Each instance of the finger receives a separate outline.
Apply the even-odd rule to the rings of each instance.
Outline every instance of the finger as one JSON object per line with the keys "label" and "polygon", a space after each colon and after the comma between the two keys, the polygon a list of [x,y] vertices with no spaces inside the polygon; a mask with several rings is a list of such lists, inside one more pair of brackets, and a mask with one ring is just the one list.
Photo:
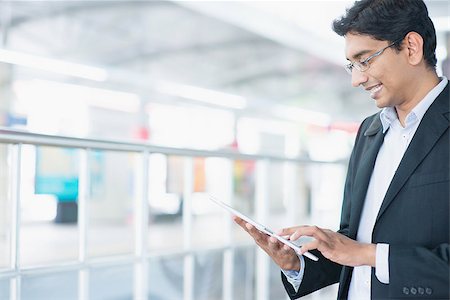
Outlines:
{"label": "finger", "polygon": [[272,251],[277,254],[277,256],[281,257],[286,256],[292,254],[292,249],[288,246],[285,245],[281,243],[277,243],[275,244],[271,244],[273,245],[271,248]]}
{"label": "finger", "polygon": [[300,238],[302,236],[309,236],[313,237],[318,240],[327,240],[327,236],[323,231],[322,229],[316,226],[301,226],[291,235],[290,239],[292,240],[296,240]]}
{"label": "finger", "polygon": [[242,219],[236,216],[233,216],[233,220],[241,227],[250,235],[254,238],[255,238],[255,235],[259,233],[259,231],[255,229],[255,227],[249,223],[248,223]]}
{"label": "finger", "polygon": [[278,244],[279,241],[274,237],[270,237],[269,240],[270,243],[273,244]]}
{"label": "finger", "polygon": [[268,241],[266,245],[268,250],[269,250],[269,253],[276,253],[277,256],[281,254],[280,250],[282,247],[282,245],[276,238],[270,237],[266,239]]}
{"label": "finger", "polygon": [[294,250],[290,247],[286,245],[283,245],[282,249],[286,252],[287,252]]}
{"label": "finger", "polygon": [[305,233],[306,228],[311,227],[309,226],[301,226],[296,228],[294,229],[296,229],[290,236],[290,240],[294,241],[298,239],[302,236],[306,234]]}
{"label": "finger", "polygon": [[237,216],[233,215],[232,218],[234,221],[236,223],[242,227],[244,227],[246,222],[242,219]]}
{"label": "finger", "polygon": [[259,233],[259,232],[252,224],[248,223],[245,222],[244,226],[248,233],[252,235],[253,236],[258,235]]}
{"label": "finger", "polygon": [[270,241],[270,237],[264,234],[262,234],[259,232],[258,232],[253,235],[252,235],[255,241],[260,247],[265,248],[269,248],[273,250],[278,248],[277,242],[273,243]]}
{"label": "finger", "polygon": [[313,241],[308,243],[307,243],[301,246],[300,254],[302,254],[302,256],[305,252],[310,251],[316,249],[318,249],[319,245],[319,242],[316,240]]}
{"label": "finger", "polygon": [[288,246],[281,242],[276,238],[272,237],[269,237],[268,239],[269,243],[267,245],[268,248],[271,253],[276,253],[276,256],[281,257],[281,256],[285,256],[289,254],[292,254],[292,249]]}
{"label": "finger", "polygon": [[253,237],[256,242],[260,244],[264,244],[264,245],[268,243],[268,236],[257,229],[256,227],[249,223],[247,223],[245,224],[247,232]]}
{"label": "finger", "polygon": [[289,236],[293,234],[295,231],[301,227],[303,226],[296,226],[294,227],[284,228],[279,230],[277,233],[277,234],[282,236],[285,235],[289,235]]}

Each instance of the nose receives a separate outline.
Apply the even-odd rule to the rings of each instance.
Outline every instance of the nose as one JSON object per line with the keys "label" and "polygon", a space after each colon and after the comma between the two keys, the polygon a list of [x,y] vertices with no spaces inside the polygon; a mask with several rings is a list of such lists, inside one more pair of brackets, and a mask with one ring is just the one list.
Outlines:
{"label": "nose", "polygon": [[368,77],[365,73],[358,70],[359,69],[354,68],[351,75],[352,79],[351,81],[353,87],[357,87],[362,84],[368,81]]}

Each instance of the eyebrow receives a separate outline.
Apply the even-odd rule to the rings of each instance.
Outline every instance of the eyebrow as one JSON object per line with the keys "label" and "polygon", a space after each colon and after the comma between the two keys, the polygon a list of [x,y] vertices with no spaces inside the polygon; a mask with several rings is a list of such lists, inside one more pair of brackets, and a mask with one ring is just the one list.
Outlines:
{"label": "eyebrow", "polygon": [[[372,52],[372,50],[363,50],[359,52],[352,56],[352,58],[356,60],[357,59],[362,58],[360,57],[368,53]],[[351,61],[351,59],[347,58],[345,58],[349,61]]]}

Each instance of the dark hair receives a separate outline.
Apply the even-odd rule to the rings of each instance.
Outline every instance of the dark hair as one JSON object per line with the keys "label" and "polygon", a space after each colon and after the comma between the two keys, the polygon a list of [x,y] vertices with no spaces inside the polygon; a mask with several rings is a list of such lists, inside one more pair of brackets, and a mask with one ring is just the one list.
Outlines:
{"label": "dark hair", "polygon": [[[348,32],[370,36],[376,39],[391,42],[400,41],[410,32],[415,32],[421,35],[424,42],[423,48],[425,61],[429,68],[435,68],[437,60],[435,55],[436,43],[436,34],[434,26],[428,15],[428,11],[425,3],[421,0],[364,0],[360,1],[356,1],[352,7],[346,11],[346,15],[338,19],[333,22],[333,29],[339,36],[345,36]],[[397,50],[401,50],[401,42],[395,45]]]}

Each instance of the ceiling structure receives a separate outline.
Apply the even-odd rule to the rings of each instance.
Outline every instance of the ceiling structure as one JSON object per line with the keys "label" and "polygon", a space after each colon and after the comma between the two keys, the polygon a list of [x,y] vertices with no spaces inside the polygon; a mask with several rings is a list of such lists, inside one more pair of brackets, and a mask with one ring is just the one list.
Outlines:
{"label": "ceiling structure", "polygon": [[[160,88],[162,82],[217,91],[246,99],[246,108],[242,113],[273,114],[278,106],[300,113],[296,115],[285,114],[287,118],[304,118],[311,110],[329,115],[332,120],[344,120],[359,121],[366,115],[377,110],[367,93],[351,87],[350,78],[341,66],[344,61],[343,40],[330,30],[332,19],[342,14],[349,1],[290,1],[284,2],[190,1],[4,1],[0,4],[1,48],[44,58],[51,58],[105,69],[109,76],[106,81],[100,82],[66,76],[54,77],[49,73],[48,78],[66,82],[136,93],[147,101],[179,103],[192,101],[189,96],[171,94],[169,90]],[[426,1],[431,14],[436,21],[439,39],[443,38],[450,30],[450,7],[449,1]],[[35,76],[27,67],[15,70],[13,76]]]}

